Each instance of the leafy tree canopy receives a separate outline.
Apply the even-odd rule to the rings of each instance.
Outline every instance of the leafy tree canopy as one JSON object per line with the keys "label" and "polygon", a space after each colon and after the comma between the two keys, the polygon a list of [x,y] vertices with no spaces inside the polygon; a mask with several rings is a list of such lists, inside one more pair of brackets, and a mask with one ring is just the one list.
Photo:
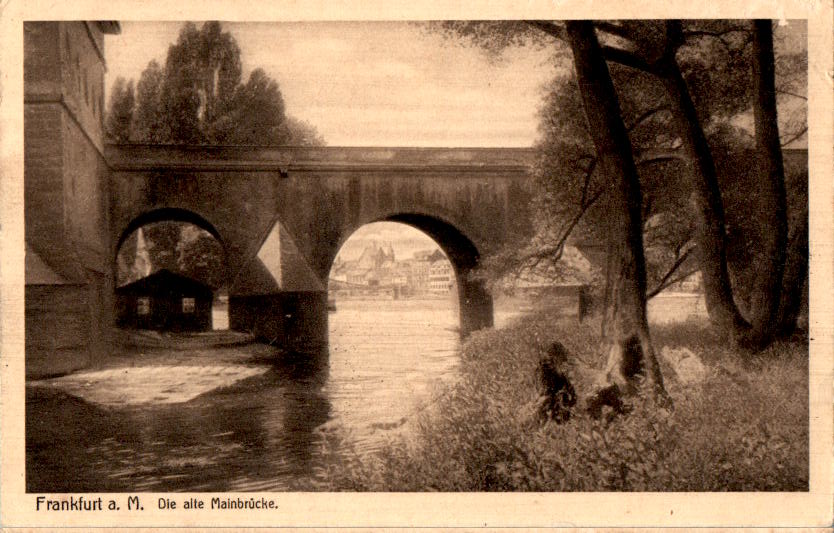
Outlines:
{"label": "leafy tree canopy", "polygon": [[[290,145],[321,146],[325,142],[312,125],[286,114],[285,105],[278,83],[257,67],[243,81],[240,49],[232,33],[224,32],[219,22],[208,22],[199,27],[193,23],[184,23],[176,42],[169,47],[164,66],[151,60],[136,83],[118,77],[113,86],[106,121],[106,133],[111,142],[130,142],[163,144]],[[166,267],[217,288],[226,282],[225,259],[221,245],[208,233],[188,224],[172,221],[152,224],[144,227],[148,259],[153,271]],[[136,257],[135,236],[125,242],[119,253],[119,282],[124,283],[145,275],[135,271]]]}
{"label": "leafy tree canopy", "polygon": [[111,95],[106,127],[109,140],[119,142],[254,145],[323,145],[324,141],[312,125],[286,115],[284,101],[278,84],[258,67],[243,81],[239,46],[231,33],[223,31],[219,22],[208,22],[199,27],[193,23],[185,23],[176,42],[169,47],[164,66],[151,60],[135,85],[120,78],[115,81]]}
{"label": "leafy tree canopy", "polygon": [[[607,217],[605,199],[611,182],[599,171],[585,116],[581,112],[581,94],[570,64],[571,53],[561,35],[562,24],[543,21],[481,22],[435,22],[430,30],[449,36],[450,40],[478,46],[497,60],[508,46],[551,47],[558,73],[547,89],[540,112],[538,152],[535,232],[524,254],[509,249],[488,261],[494,277],[534,266],[541,271],[558,272],[564,243],[604,242]],[[753,149],[751,108],[753,95],[751,76],[752,35],[749,21],[717,20],[704,21],[693,20],[683,22],[683,41],[675,54],[719,166],[730,226],[731,257],[740,270],[750,256],[744,249],[756,242],[755,218],[749,212],[751,198],[755,200],[756,189],[750,165]],[[692,256],[694,227],[689,185],[683,177],[687,161],[670,111],[668,96],[656,76],[610,59],[608,63],[637,161],[643,193],[644,232],[650,293],[697,270],[698,266]],[[780,27],[775,29],[777,95],[780,106],[780,131],[784,145],[801,141],[807,129],[807,55],[803,46]],[[598,22],[598,35],[608,50],[624,50],[646,64],[656,60],[664,44],[664,21],[636,21]]]}

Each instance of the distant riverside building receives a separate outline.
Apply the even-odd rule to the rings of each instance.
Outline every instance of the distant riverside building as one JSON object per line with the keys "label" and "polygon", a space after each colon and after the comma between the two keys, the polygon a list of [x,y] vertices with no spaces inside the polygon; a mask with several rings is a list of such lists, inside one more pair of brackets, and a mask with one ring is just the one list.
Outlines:
{"label": "distant riverside building", "polygon": [[406,284],[416,292],[422,292],[429,286],[429,274],[431,266],[430,262],[426,260],[419,260],[415,259],[404,263],[403,268],[406,278]]}
{"label": "distant riverside building", "polygon": [[212,327],[211,312],[212,308],[213,292],[210,287],[196,280],[163,269],[151,275],[116,289],[117,319],[119,326],[125,328],[170,331],[209,331]]}
{"label": "distant riverside building", "polygon": [[380,268],[387,264],[389,265],[395,263],[395,257],[392,244],[388,243],[381,247],[375,242],[364,249],[358,260],[351,262],[360,268]]}
{"label": "distant riverside building", "polygon": [[429,288],[432,293],[444,293],[448,292],[453,288],[455,280],[454,274],[451,265],[448,261],[436,261],[431,264],[429,275]]}
{"label": "distant riverside building", "polygon": [[[397,261],[391,243],[386,243],[381,247],[375,242],[365,248],[358,258],[353,260],[336,260],[329,275],[331,289],[344,296],[369,296],[389,294],[396,298],[417,296],[424,294],[446,293],[455,285],[454,272],[445,255],[438,249],[421,250],[414,253],[411,259]],[[435,266],[434,279],[430,276]]]}

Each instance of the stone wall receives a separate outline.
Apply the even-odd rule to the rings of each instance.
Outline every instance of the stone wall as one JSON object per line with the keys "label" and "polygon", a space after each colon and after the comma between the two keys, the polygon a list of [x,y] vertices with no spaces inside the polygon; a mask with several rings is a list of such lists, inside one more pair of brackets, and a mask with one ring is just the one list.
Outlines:
{"label": "stone wall", "polygon": [[30,268],[35,260],[27,256],[25,317],[26,327],[27,375],[55,374],[86,366],[107,355],[112,321],[113,277],[110,258],[108,169],[103,156],[104,73],[103,30],[112,31],[113,25],[77,22],[24,22],[24,214],[27,254],[37,257],[38,268]]}
{"label": "stone wall", "polygon": [[261,340],[290,352],[316,356],[326,353],[328,342],[327,292],[310,292],[287,291],[277,294],[272,294],[245,296],[229,296],[229,325],[232,330],[251,333]]}

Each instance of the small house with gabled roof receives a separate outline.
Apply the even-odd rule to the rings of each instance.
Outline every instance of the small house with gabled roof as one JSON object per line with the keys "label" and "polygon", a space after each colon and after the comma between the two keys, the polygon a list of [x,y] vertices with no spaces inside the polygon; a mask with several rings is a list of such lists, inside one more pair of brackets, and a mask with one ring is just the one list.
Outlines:
{"label": "small house with gabled roof", "polygon": [[209,331],[212,327],[212,312],[213,292],[211,287],[199,281],[170,271],[165,268],[150,275],[116,289],[116,300],[118,325],[123,328],[168,331]]}

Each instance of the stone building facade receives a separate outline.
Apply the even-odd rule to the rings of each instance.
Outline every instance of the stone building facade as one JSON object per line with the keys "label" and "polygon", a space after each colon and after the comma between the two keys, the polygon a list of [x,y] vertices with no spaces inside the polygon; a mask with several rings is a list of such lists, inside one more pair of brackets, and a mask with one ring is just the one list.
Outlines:
{"label": "stone building facade", "polygon": [[24,23],[24,214],[26,246],[25,311],[26,373],[31,376],[62,373],[89,365],[108,351],[112,318],[113,273],[110,265],[108,172],[103,153],[104,77],[104,33],[119,33],[119,24],[110,22],[50,21]]}

